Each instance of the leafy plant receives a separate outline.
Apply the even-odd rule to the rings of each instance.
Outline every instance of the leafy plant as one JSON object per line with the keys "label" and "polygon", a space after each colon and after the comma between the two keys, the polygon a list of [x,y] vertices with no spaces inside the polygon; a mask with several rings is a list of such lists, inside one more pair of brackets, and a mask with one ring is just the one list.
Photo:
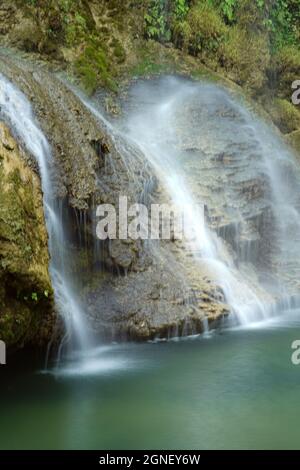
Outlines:
{"label": "leafy plant", "polygon": [[272,45],[274,49],[279,49],[286,45],[292,45],[299,41],[300,11],[298,2],[294,0],[280,0],[274,1],[260,0],[256,0],[257,5],[264,15],[264,24],[270,35]]}
{"label": "leafy plant", "polygon": [[176,0],[175,3],[174,9],[174,13],[176,20],[183,20],[186,16],[189,10],[189,6],[187,0]]}
{"label": "leafy plant", "polygon": [[221,3],[221,8],[224,18],[230,23],[232,23],[234,21],[235,17],[235,9],[237,5],[237,0],[223,0]]}
{"label": "leafy plant", "polygon": [[150,38],[162,40],[169,40],[171,36],[171,33],[168,27],[168,23],[166,18],[167,4],[166,0],[151,0],[148,10],[144,18],[146,27],[146,37]]}
{"label": "leafy plant", "polygon": [[146,36],[150,38],[165,41],[169,41],[171,38],[171,24],[173,20],[178,21],[184,20],[189,10],[189,0],[177,0],[173,1],[163,0],[150,0],[150,3],[147,12],[145,16]]}

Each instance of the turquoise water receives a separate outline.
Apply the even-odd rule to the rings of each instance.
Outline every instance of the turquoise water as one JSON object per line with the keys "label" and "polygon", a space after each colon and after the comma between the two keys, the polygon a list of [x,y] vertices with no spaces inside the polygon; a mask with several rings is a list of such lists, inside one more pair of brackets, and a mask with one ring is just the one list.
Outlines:
{"label": "turquoise water", "polygon": [[300,367],[291,363],[291,342],[300,338],[300,312],[295,312],[276,321],[246,330],[234,330],[215,333],[207,338],[190,338],[185,340],[160,343],[117,345],[100,348],[80,366],[75,363],[66,365],[66,369],[57,374],[40,372],[34,359],[20,355],[0,369],[1,382],[0,401],[1,426],[0,431],[0,448],[5,449],[154,449],[250,449],[254,448],[267,449],[300,448]]}

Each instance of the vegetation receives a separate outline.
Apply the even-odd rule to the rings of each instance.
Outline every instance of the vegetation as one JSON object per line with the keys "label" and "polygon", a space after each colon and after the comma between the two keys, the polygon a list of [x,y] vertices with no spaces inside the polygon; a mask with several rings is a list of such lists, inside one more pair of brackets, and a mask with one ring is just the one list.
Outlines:
{"label": "vegetation", "polygon": [[81,79],[84,87],[89,94],[92,94],[96,89],[100,85],[108,87],[110,89],[115,91],[117,87],[115,82],[111,79],[109,64],[105,53],[100,42],[97,38],[90,37],[88,41],[79,57],[75,63],[75,71]]}
{"label": "vegetation", "polygon": [[[288,104],[291,96],[291,83],[300,76],[300,13],[299,0],[125,0],[121,2],[117,0],[101,0],[92,3],[87,0],[17,0],[18,8],[26,13],[21,25],[13,28],[12,42],[22,49],[33,51],[66,63],[67,68],[77,76],[88,93],[93,93],[100,85],[116,92],[118,82],[122,77],[135,76],[145,76],[184,69],[179,56],[174,53],[176,48],[182,55],[185,65],[189,57],[196,61],[192,67],[187,66],[187,73],[201,77],[207,67],[212,73],[232,80],[266,105],[274,120],[285,131],[294,127],[299,120]],[[288,117],[293,113],[292,126],[282,126],[283,116]],[[155,50],[154,43],[160,45],[160,49]]]}
{"label": "vegetation", "polygon": [[169,2],[165,0],[150,0],[148,6],[145,21],[146,36],[164,42],[171,40],[175,46],[198,58],[213,70],[223,73],[240,85],[245,87],[255,96],[261,95],[267,87],[273,89],[279,98],[290,98],[290,89],[292,81],[299,78],[300,68],[299,38],[300,24],[300,13],[299,2],[295,0],[205,0],[181,1],[179,10],[177,2]]}
{"label": "vegetation", "polygon": [[188,13],[190,1],[186,0],[175,0],[171,2],[167,0],[150,0],[147,11],[144,18],[145,22],[145,34],[147,38],[156,39],[163,41],[167,41],[171,40],[172,30],[172,23],[175,21],[183,21]]}

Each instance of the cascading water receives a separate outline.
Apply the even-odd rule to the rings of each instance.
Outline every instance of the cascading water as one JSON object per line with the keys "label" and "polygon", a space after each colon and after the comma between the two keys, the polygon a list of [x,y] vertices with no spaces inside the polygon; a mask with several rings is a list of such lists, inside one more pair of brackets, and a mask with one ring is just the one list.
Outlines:
{"label": "cascading water", "polygon": [[10,82],[0,74],[0,117],[6,121],[19,140],[37,161],[41,177],[44,200],[44,210],[49,239],[49,251],[51,256],[50,271],[54,292],[56,306],[65,322],[66,334],[61,347],[66,343],[73,349],[86,350],[90,345],[90,339],[81,305],[75,293],[76,285],[69,267],[68,245],[63,227],[63,212],[55,194],[55,166],[48,141],[37,124],[30,104],[26,97]]}
{"label": "cascading water", "polygon": [[[198,84],[172,77],[135,86],[129,96],[126,112],[129,116],[123,124],[124,135],[129,136],[142,151],[169,193],[173,202],[189,206],[204,203],[208,209],[211,229],[197,218],[196,213],[190,212],[188,222],[198,236],[188,247],[203,266],[223,289],[226,299],[239,323],[246,324],[267,318],[282,309],[298,305],[298,286],[291,290],[284,284],[280,265],[293,263],[296,282],[300,265],[294,260],[299,252],[299,174],[290,152],[269,128],[239,104],[224,90],[214,85]],[[266,251],[272,242],[275,247],[265,263],[260,259],[262,251]],[[264,233],[268,219],[274,221],[268,226],[269,234]]]}
{"label": "cascading water", "polygon": [[[277,311],[300,305],[298,280],[300,268],[297,258],[300,248],[299,227],[299,172],[288,149],[272,131],[232,98],[228,92],[214,85],[198,84],[177,78],[166,78],[139,84],[133,87],[124,106],[126,118],[116,125],[109,122],[92,102],[80,97],[84,104],[99,120],[101,128],[105,128],[118,152],[130,178],[135,178],[133,160],[137,158],[151,166],[156,177],[161,181],[173,204],[191,208],[205,204],[205,217],[192,209],[186,215],[188,224],[196,235],[193,240],[186,241],[185,250],[192,253],[200,268],[221,287],[233,314],[241,325],[267,318]],[[78,280],[71,271],[68,232],[63,222],[64,210],[55,193],[56,171],[49,144],[36,122],[29,101],[13,84],[0,74],[0,115],[10,126],[20,141],[37,161],[41,175],[51,258],[50,270],[57,307],[65,321],[66,337],[62,344],[68,343],[86,359],[84,370],[99,370],[99,363],[93,359],[102,349],[92,349],[92,342],[87,326],[86,312],[77,295]],[[135,186],[141,198],[145,182],[142,177]],[[79,370],[77,361],[72,370]],[[98,252],[95,240],[94,253]]]}

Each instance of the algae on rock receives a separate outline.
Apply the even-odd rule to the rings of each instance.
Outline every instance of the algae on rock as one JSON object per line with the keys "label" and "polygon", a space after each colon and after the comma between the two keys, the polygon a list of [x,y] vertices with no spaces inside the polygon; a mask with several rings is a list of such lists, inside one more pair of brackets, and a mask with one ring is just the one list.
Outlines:
{"label": "algae on rock", "polygon": [[42,195],[39,177],[25,161],[25,154],[18,146],[6,125],[0,121],[0,339],[5,341],[8,347],[20,347],[27,342],[32,340],[40,342],[50,336],[52,307],[51,284],[48,269],[49,259],[47,241],[48,241],[44,218]]}

